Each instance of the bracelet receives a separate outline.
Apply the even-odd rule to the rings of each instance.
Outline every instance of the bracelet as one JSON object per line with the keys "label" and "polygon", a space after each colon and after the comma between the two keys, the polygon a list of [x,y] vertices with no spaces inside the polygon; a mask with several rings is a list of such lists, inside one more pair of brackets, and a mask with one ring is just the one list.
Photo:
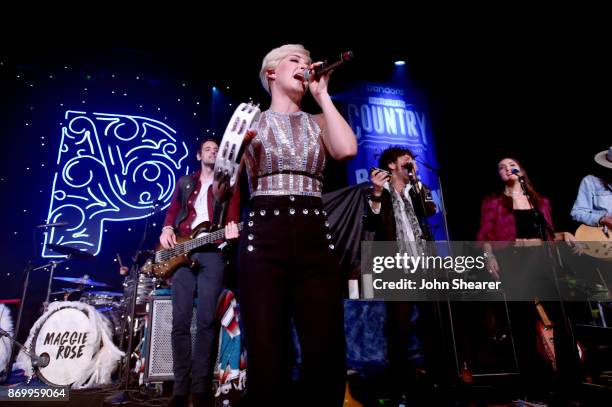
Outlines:
{"label": "bracelet", "polygon": [[169,225],[168,226],[164,226],[162,229],[162,231],[167,230],[172,230],[174,233],[174,227]]}

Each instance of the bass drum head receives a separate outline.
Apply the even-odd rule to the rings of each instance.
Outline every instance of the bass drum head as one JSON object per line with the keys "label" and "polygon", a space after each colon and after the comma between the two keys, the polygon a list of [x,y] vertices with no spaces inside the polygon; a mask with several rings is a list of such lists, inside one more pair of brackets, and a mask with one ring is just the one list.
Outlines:
{"label": "bass drum head", "polygon": [[53,311],[44,322],[33,338],[33,352],[37,355],[48,355],[49,363],[46,367],[39,367],[37,371],[40,378],[45,382],[51,385],[68,386],[80,379],[92,368],[93,358],[100,348],[100,341],[97,329],[85,312],[78,309],[66,307]]}

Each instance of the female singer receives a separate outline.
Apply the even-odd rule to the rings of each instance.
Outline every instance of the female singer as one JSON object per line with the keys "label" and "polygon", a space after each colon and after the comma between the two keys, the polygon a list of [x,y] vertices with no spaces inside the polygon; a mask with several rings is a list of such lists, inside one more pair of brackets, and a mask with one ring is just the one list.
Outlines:
{"label": "female singer", "polygon": [[[551,262],[541,249],[544,241],[560,240],[573,241],[573,235],[567,232],[555,232],[553,226],[550,201],[534,188],[524,168],[517,159],[505,158],[498,162],[497,170],[503,185],[501,191],[486,197],[482,203],[480,227],[476,240],[485,242],[483,245],[487,259],[488,270],[495,279],[501,279],[503,287],[509,300],[509,312],[519,369],[528,397],[542,398],[546,396],[546,386],[542,383],[545,377],[552,377],[550,370],[536,352],[536,323],[538,314],[531,293],[548,292],[546,287],[550,288],[553,276],[547,274],[551,267]],[[557,308],[549,307],[548,311],[552,319],[559,316]],[[511,245],[505,244],[495,244],[495,242],[515,242]],[[516,298],[527,299],[532,297],[531,301],[516,301]],[[498,260],[493,250],[495,246],[498,250]],[[558,329],[558,337],[563,333]],[[557,360],[561,357],[557,351]],[[562,322],[557,318],[556,323]]]}
{"label": "female singer", "polygon": [[[321,63],[312,63],[309,52],[303,46],[289,44],[274,49],[265,56],[260,73],[261,83],[271,96],[270,108],[262,113],[254,131],[249,131],[250,143],[244,154],[242,163],[248,174],[251,198],[249,214],[239,247],[239,297],[243,319],[248,357],[247,379],[248,399],[255,405],[293,405],[342,406],[345,380],[345,346],[343,314],[343,293],[341,275],[334,257],[331,236],[321,199],[323,184],[322,173],[328,157],[338,160],[347,160],[357,154],[356,136],[334,105],[328,92],[330,72],[306,81],[304,71],[312,69]],[[301,351],[300,391],[288,399],[293,363],[291,325],[295,324]],[[308,90],[323,111],[314,116],[301,110],[300,103]],[[215,192],[224,196],[227,188],[220,184]]]}

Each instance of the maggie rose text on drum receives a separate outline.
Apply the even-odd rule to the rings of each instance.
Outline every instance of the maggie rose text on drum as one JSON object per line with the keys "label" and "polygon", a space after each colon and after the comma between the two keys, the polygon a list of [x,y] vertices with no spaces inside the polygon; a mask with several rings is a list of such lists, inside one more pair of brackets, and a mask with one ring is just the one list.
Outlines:
{"label": "maggie rose text on drum", "polygon": [[65,331],[63,332],[52,332],[46,333],[43,343],[43,345],[53,345],[58,346],[56,356],[55,354],[55,359],[71,359],[83,357],[83,350],[87,342],[88,332]]}

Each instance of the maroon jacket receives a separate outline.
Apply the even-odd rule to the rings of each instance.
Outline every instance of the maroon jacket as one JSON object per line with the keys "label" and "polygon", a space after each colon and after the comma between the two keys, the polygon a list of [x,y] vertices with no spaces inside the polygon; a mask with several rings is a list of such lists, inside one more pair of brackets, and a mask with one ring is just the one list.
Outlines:
{"label": "maroon jacket", "polygon": [[[499,193],[488,196],[483,200],[481,211],[480,228],[477,237],[477,241],[512,241],[516,240],[516,226],[513,208],[513,202],[511,197]],[[544,197],[540,197],[539,208],[547,222],[554,228],[552,221],[550,204],[548,199]],[[548,237],[552,239],[553,235]]]}
{"label": "maroon jacket", "polygon": [[[187,236],[191,234],[191,224],[196,216],[194,204],[199,193],[202,193],[201,188],[201,183],[199,179],[201,171],[196,171],[195,173],[181,177],[177,183],[172,199],[171,203],[167,210],[165,219],[164,226],[173,226],[179,235]],[[237,188],[230,199],[225,217],[221,222],[223,226],[230,221],[238,222],[240,213],[240,197],[239,188]],[[211,185],[207,192],[208,212],[210,217],[216,217],[220,204],[214,198]]]}

